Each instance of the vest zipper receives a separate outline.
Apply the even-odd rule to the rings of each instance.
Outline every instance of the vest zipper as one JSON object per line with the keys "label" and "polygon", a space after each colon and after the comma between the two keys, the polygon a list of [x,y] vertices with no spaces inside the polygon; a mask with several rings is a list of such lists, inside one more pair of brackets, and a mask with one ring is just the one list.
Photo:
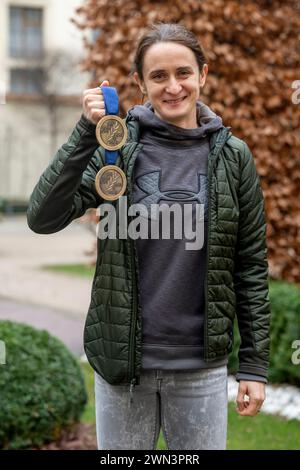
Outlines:
{"label": "vest zipper", "polygon": [[[136,350],[135,337],[137,317],[138,303],[137,298],[138,300],[137,288],[136,273],[135,250],[135,241],[130,239],[131,247],[131,264],[133,283],[133,317],[131,325],[130,340],[130,375],[129,398],[129,405],[131,406],[133,402],[133,398],[134,388],[136,384],[139,384],[139,378],[135,374],[135,358]],[[131,176],[131,188],[129,188],[129,194],[130,204],[133,204],[133,196],[132,192],[133,184],[133,168],[137,155],[137,153],[133,162]],[[130,156],[131,159],[133,151]],[[140,146],[138,145],[136,148]]]}
{"label": "vest zipper", "polygon": [[137,381],[135,374],[135,351],[136,347],[135,340],[135,336],[137,316],[137,304],[136,300],[137,296],[136,286],[135,263],[134,240],[131,240],[131,244],[133,252],[131,254],[132,257],[131,262],[133,281],[133,316],[131,329],[130,342],[131,351],[130,352],[130,376],[131,378],[129,390],[130,402],[129,401],[130,407],[133,402],[133,397],[134,387]]}
{"label": "vest zipper", "polygon": [[205,283],[205,301],[204,324],[204,357],[206,362],[208,358],[208,343],[207,339],[208,333],[207,319],[208,305],[208,272],[209,250],[210,231],[211,219],[211,211],[210,192],[211,194],[210,187],[210,169],[208,168],[207,182],[208,192],[208,221],[207,244],[206,262]]}
{"label": "vest zipper", "polygon": [[216,205],[216,217],[218,223],[219,215],[219,188],[217,176],[214,173],[214,178],[213,178],[216,190],[215,189]]}

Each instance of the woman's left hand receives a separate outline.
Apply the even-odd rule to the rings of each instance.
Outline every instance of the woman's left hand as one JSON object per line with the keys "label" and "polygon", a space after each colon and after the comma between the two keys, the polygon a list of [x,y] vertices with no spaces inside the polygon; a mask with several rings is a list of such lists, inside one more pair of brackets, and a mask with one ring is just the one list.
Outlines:
{"label": "woman's left hand", "polygon": [[[265,399],[265,383],[261,382],[241,380],[239,383],[238,395],[236,401],[237,405],[236,412],[242,416],[255,416],[259,412],[262,405]],[[249,396],[249,400],[245,400],[245,395]]]}

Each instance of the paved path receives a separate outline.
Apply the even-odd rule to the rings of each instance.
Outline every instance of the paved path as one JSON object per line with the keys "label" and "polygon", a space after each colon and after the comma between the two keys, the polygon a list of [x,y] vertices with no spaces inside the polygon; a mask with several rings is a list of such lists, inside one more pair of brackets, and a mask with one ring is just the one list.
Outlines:
{"label": "paved path", "polygon": [[54,234],[46,235],[36,234],[29,229],[24,215],[6,217],[0,221],[0,318],[26,322],[38,328],[44,328],[63,340],[75,354],[82,354],[82,331],[90,300],[92,279],[78,277],[44,271],[40,269],[42,265],[57,264],[87,263],[92,259],[85,252],[91,248],[96,237],[78,222],[74,221],[62,231]]}
{"label": "paved path", "polygon": [[32,305],[20,303],[10,300],[6,300],[2,298],[0,301],[0,319],[5,320],[7,319],[21,323],[32,325],[36,328],[42,330],[46,330],[66,344],[69,349],[77,356],[80,357],[84,353],[83,346],[83,337],[84,319],[77,318],[72,315],[68,315],[65,311],[60,311],[42,306]]}
{"label": "paved path", "polygon": [[92,245],[94,236],[81,226],[76,220],[65,229],[55,234],[45,235],[36,234],[28,229],[25,216],[6,218],[0,225],[0,296],[26,303],[41,305],[68,311],[79,318],[86,314],[90,299],[90,292],[92,280],[40,270],[41,266],[53,264],[83,263],[91,260],[85,253]]}

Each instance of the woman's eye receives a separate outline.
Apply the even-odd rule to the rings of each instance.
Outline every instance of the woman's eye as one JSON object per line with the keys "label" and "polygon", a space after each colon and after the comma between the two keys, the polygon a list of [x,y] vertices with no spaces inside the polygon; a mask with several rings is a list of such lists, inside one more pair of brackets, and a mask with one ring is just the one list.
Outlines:
{"label": "woman's eye", "polygon": [[[156,75],[153,77],[156,81],[157,78],[159,80],[164,78],[166,76],[162,74],[158,74],[160,75]],[[189,72],[187,71],[182,71],[178,73],[181,75],[185,75],[185,76],[189,74]]]}

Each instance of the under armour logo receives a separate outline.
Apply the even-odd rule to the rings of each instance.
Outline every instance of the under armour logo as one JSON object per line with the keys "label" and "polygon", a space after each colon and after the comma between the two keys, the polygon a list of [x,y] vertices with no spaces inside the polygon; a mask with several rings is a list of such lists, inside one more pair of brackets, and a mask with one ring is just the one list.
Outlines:
{"label": "under armour logo", "polygon": [[204,205],[204,218],[207,219],[207,179],[206,175],[198,173],[198,192],[183,189],[162,191],[161,188],[161,171],[155,171],[141,176],[136,179],[136,184],[146,195],[139,199],[138,203],[143,203],[147,208],[149,214],[150,212],[151,204],[157,204],[161,201],[191,202],[196,201]]}

